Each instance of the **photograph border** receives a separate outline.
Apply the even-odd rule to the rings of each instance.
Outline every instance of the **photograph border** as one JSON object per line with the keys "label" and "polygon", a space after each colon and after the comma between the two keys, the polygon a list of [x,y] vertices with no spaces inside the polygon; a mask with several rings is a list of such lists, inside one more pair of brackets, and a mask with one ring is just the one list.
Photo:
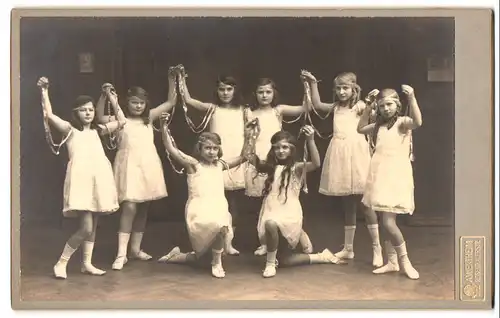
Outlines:
{"label": "photograph border", "polygon": [[[11,168],[11,239],[11,272],[12,308],[17,309],[491,309],[493,305],[494,259],[494,135],[494,81],[493,10],[484,8],[431,8],[427,9],[415,8],[382,9],[378,8],[348,9],[332,8],[227,8],[199,7],[195,8],[163,7],[108,7],[94,8],[90,7],[54,8],[14,8],[11,13]],[[455,153],[454,161],[455,209],[454,241],[455,245],[455,300],[443,301],[412,301],[406,300],[374,301],[297,301],[276,300],[264,301],[128,301],[124,302],[112,301],[22,301],[20,291],[20,83],[20,22],[23,17],[62,17],[66,16],[85,17],[115,17],[182,16],[205,17],[211,16],[240,17],[390,17],[453,17],[455,21]],[[462,280],[461,239],[468,236],[485,238],[482,253],[484,261],[480,267],[484,274],[484,301],[463,301],[461,296],[464,291],[460,289]]]}

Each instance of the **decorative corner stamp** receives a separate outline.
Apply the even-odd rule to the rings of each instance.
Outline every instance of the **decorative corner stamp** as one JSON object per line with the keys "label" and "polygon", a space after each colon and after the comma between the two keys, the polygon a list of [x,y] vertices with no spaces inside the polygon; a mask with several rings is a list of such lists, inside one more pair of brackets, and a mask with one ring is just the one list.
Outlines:
{"label": "decorative corner stamp", "polygon": [[485,293],[486,265],[485,260],[486,256],[485,251],[485,242],[486,238],[483,236],[462,236],[460,239],[460,267],[459,265],[460,280],[459,289],[461,301],[485,301]]}

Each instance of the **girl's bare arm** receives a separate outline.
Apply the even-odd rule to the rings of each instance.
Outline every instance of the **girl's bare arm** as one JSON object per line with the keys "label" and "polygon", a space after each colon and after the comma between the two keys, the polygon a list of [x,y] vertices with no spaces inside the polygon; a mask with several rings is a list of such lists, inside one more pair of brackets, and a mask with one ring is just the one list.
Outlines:
{"label": "girl's bare arm", "polygon": [[[126,123],[126,118],[118,103],[118,99],[116,93],[110,90],[106,90],[106,95],[111,104],[116,120],[104,124],[100,124],[101,128],[101,134],[110,134],[124,127]],[[100,99],[101,101],[102,94]]]}
{"label": "girl's bare arm", "polygon": [[421,112],[416,99],[413,88],[407,85],[402,85],[403,93],[407,95],[409,103],[408,105],[409,109],[409,117],[404,117],[403,126],[406,130],[412,130],[417,128],[421,126],[423,122]]}
{"label": "girl's bare arm", "polygon": [[214,106],[210,103],[205,103],[191,97],[187,86],[185,77],[181,77],[180,83],[181,87],[181,92],[183,93],[182,97],[186,103],[188,105],[198,110],[203,111],[207,111]]}
{"label": "girl's bare arm", "polygon": [[72,127],[70,123],[62,119],[58,116],[53,113],[48,91],[49,83],[47,78],[41,77],[37,84],[40,89],[41,95],[41,100],[42,106],[45,112],[49,122],[54,128],[64,135],[66,135],[71,131]]}
{"label": "girl's bare arm", "polygon": [[296,174],[301,175],[305,168],[305,172],[310,172],[316,170],[321,164],[321,160],[320,155],[318,149],[314,140],[314,135],[315,131],[312,127],[307,125],[302,128],[303,131],[306,135],[308,148],[310,157],[311,157],[310,161],[297,163],[296,166]]}
{"label": "girl's bare arm", "polygon": [[169,72],[168,81],[169,88],[168,89],[168,98],[165,102],[154,108],[150,110],[150,121],[154,121],[160,118],[163,113],[168,112],[176,105],[177,101],[177,93],[175,80],[175,76],[176,76],[174,72]]}

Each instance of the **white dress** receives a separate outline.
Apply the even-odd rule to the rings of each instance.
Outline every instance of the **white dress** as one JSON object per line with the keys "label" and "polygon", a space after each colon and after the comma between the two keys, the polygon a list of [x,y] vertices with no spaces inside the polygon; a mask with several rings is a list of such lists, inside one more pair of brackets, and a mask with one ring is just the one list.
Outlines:
{"label": "white dress", "polygon": [[87,211],[105,213],[115,212],[119,208],[116,188],[113,175],[111,164],[105,154],[101,140],[96,130],[92,129],[81,131],[72,127],[71,135],[66,143],[69,157],[64,183],[63,194],[64,201],[63,206],[63,215],[67,217],[77,217],[76,211]]}
{"label": "white dress", "polygon": [[[277,132],[281,130],[282,119],[276,108],[267,108],[263,109],[259,109],[252,111],[250,120],[253,118],[258,118],[261,130],[258,138],[256,141],[255,149],[257,157],[261,160],[266,160],[267,155],[271,148],[271,137]],[[255,167],[253,165],[249,164],[245,174],[246,186],[246,195],[252,197],[261,197],[267,175],[258,174]]]}
{"label": "white dress", "polygon": [[214,240],[223,226],[227,226],[230,233],[232,232],[232,219],[228,209],[228,203],[224,193],[223,168],[222,163],[218,162],[213,166],[208,166],[198,163],[194,174],[187,174],[188,194],[188,200],[185,207],[185,216],[187,228],[191,244],[194,251],[197,255],[201,255],[212,246]]}
{"label": "white dress", "polygon": [[151,124],[145,125],[142,120],[136,120],[126,119],[126,125],[119,131],[118,138],[118,150],[114,162],[114,174],[120,203],[124,201],[137,202],[137,203],[156,200],[168,196],[165,182],[162,163],[157,151],[154,141],[153,129]]}
{"label": "white dress", "polygon": [[[216,133],[221,137],[223,154],[222,160],[227,160],[240,156],[244,141],[244,118],[243,113],[244,111],[242,107],[236,108],[225,108],[217,107],[210,122],[210,131]],[[223,171],[224,179],[224,186],[226,190],[236,190],[245,188],[245,172],[247,164],[245,163],[231,169]]]}
{"label": "white dress", "polygon": [[265,226],[266,221],[271,220],[276,222],[280,231],[288,243],[291,248],[295,248],[299,241],[302,231],[303,213],[299,197],[301,189],[301,181],[296,175],[294,167],[291,170],[292,176],[291,176],[286,198],[285,196],[286,182],[281,194],[279,192],[281,182],[282,172],[285,166],[279,164],[275,169],[275,173],[274,178],[270,192],[264,199],[260,213],[257,229],[260,240],[265,241]]}
{"label": "white dress", "polygon": [[364,102],[359,102],[351,108],[334,106],[333,127],[333,136],[326,152],[323,164],[320,182],[319,193],[330,196],[343,196],[357,194],[363,194],[370,161],[370,150],[369,145],[364,135],[357,133],[357,128],[360,116],[365,107]]}
{"label": "white dress", "polygon": [[401,131],[400,126],[409,117],[400,117],[390,130],[383,126],[379,128],[375,151],[371,160],[364,196],[362,202],[365,206],[369,207],[376,211],[403,214],[413,214],[414,208],[414,193],[413,172],[410,157],[410,144],[411,130],[407,131]]}

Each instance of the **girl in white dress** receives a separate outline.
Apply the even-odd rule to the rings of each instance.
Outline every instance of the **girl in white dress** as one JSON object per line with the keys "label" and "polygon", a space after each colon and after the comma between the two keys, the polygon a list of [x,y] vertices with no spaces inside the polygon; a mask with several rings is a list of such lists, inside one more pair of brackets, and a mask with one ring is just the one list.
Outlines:
{"label": "girl in white dress", "polygon": [[[151,202],[163,198],[168,195],[164,177],[162,163],[154,143],[153,122],[158,119],[163,112],[168,112],[175,105],[177,97],[174,72],[169,71],[169,89],[167,101],[155,108],[151,108],[147,93],[143,88],[137,87],[130,88],[127,93],[127,105],[124,111],[127,117],[125,126],[117,135],[117,151],[114,161],[113,167],[119,202],[122,210],[118,235],[118,250],[116,258],[112,266],[113,270],[121,270],[128,260],[127,255],[128,244],[130,239],[130,253],[129,258],[144,260],[152,259],[150,255],[141,250],[141,244],[147,221],[147,213]],[[107,123],[116,120],[113,116],[104,116],[104,104],[97,108],[97,113],[100,123]]]}
{"label": "girl in white dress", "polygon": [[212,275],[217,278],[225,278],[225,272],[222,265],[222,255],[226,235],[231,235],[232,229],[232,218],[228,208],[228,203],[224,193],[224,186],[223,171],[238,166],[246,160],[243,155],[246,144],[242,145],[239,156],[227,161],[220,160],[223,155],[221,144],[221,138],[215,133],[205,132],[200,135],[194,149],[193,156],[189,156],[176,148],[165,121],[163,125],[164,146],[169,155],[183,166],[187,175],[188,189],[188,199],[185,209],[185,216],[188,233],[193,250],[191,253],[181,253],[179,247],[175,247],[167,254],[159,259],[159,262],[172,263],[192,263],[201,259],[210,248],[212,252],[211,265]]}
{"label": "girl in white dress", "polygon": [[[260,160],[256,155],[249,160],[259,171],[266,174],[266,178],[263,193],[264,198],[257,227],[259,237],[267,243],[267,251],[266,264],[263,273],[264,278],[276,276],[277,261],[279,258],[279,265],[284,266],[325,263],[340,264],[345,262],[336,257],[327,249],[320,253],[312,254],[289,254],[290,250],[295,249],[299,242],[302,233],[303,213],[299,199],[303,178],[303,174],[317,169],[321,165],[319,153],[314,141],[314,129],[310,126],[304,126],[302,130],[305,134],[311,158],[311,162],[296,162],[296,140],[290,133],[283,131],[275,133],[271,138],[272,146],[267,155],[265,161]],[[281,252],[279,256],[277,254],[279,250]],[[279,243],[287,243],[288,247],[284,244]]]}
{"label": "girl in white dress", "polygon": [[[236,80],[230,76],[225,76],[218,78],[216,82],[215,103],[202,102],[191,97],[186,82],[186,76],[181,76],[179,82],[181,95],[186,104],[198,110],[205,112],[210,116],[209,127],[210,132],[218,134],[224,147],[224,158],[221,159],[233,158],[239,155],[244,142],[245,108],[242,104]],[[242,207],[244,195],[245,181],[244,175],[246,165],[242,164],[223,172],[225,193],[228,200],[229,210],[232,216],[233,224],[233,233],[236,229],[237,217]],[[233,247],[232,238],[229,234],[226,253],[230,255],[238,255],[239,251]]]}
{"label": "girl in white dress", "polygon": [[105,154],[100,137],[120,129],[125,123],[125,118],[118,104],[116,96],[110,89],[110,85],[104,85],[100,100],[108,98],[117,117],[117,121],[104,125],[96,125],[94,104],[91,96],[80,96],[76,99],[73,110],[73,119],[70,123],[53,114],[48,92],[49,82],[47,78],[41,77],[37,84],[40,90],[45,120],[63,135],[64,139],[60,146],[65,142],[67,146],[69,158],[64,182],[63,195],[63,216],[68,217],[80,217],[80,228],[68,240],[58,261],[52,270],[56,278],[67,279],[67,263],[76,250],[83,244],[83,256],[81,268],[81,272],[93,275],[104,275],[106,272],[93,266],[91,262],[99,216],[115,212],[119,208],[116,189],[111,165]]}
{"label": "girl in white dress", "polygon": [[344,248],[335,254],[338,258],[349,259],[354,259],[354,250],[353,246],[356,227],[356,216],[358,208],[363,208],[366,224],[372,240],[373,256],[372,263],[375,268],[383,265],[382,249],[380,244],[378,219],[376,213],[372,210],[363,206],[360,202],[364,190],[370,159],[370,151],[369,144],[365,137],[357,133],[357,126],[361,115],[366,107],[364,102],[360,101],[361,89],[357,83],[356,74],[348,72],[338,75],[334,80],[334,103],[321,102],[316,78],[311,73],[306,71],[302,74],[310,81],[313,106],[318,109],[327,112],[333,112],[333,136],[326,152],[321,175],[319,192],[326,196],[341,196],[345,219],[344,228]]}
{"label": "girl in white dress", "polygon": [[[410,157],[410,148],[411,132],[422,125],[422,116],[412,87],[402,84],[402,91],[408,98],[409,116],[401,116],[401,104],[398,93],[393,89],[384,89],[377,96],[376,104],[370,104],[365,110],[359,122],[358,129],[359,134],[371,134],[374,145],[374,153],[370,164],[367,181],[362,203],[368,207],[382,214],[383,224],[390,237],[385,243],[388,259],[387,264],[373,271],[377,274],[399,271],[399,265],[401,265],[406,275],[411,279],[419,279],[419,274],[409,260],[404,237],[396,223],[397,214],[413,214],[414,208],[414,193],[413,172]],[[375,123],[368,123],[372,107],[376,107],[377,115]]]}
{"label": "girl in white dress", "polygon": [[[298,116],[309,110],[302,105],[298,106],[292,106],[279,103],[279,97],[275,82],[268,78],[262,78],[258,80],[255,93],[256,105],[248,115],[248,120],[252,120],[256,118],[259,120],[260,134],[255,143],[255,150],[257,157],[261,160],[265,160],[269,150],[271,137],[277,132],[281,131],[284,116]],[[246,195],[257,200],[251,206],[262,207],[264,185],[267,175],[258,172],[253,165],[249,165],[245,175],[246,185]],[[306,232],[303,230],[300,237],[301,245],[306,253],[312,253],[312,244]],[[254,253],[257,255],[266,255],[266,244],[263,236],[259,238],[261,244]]]}

